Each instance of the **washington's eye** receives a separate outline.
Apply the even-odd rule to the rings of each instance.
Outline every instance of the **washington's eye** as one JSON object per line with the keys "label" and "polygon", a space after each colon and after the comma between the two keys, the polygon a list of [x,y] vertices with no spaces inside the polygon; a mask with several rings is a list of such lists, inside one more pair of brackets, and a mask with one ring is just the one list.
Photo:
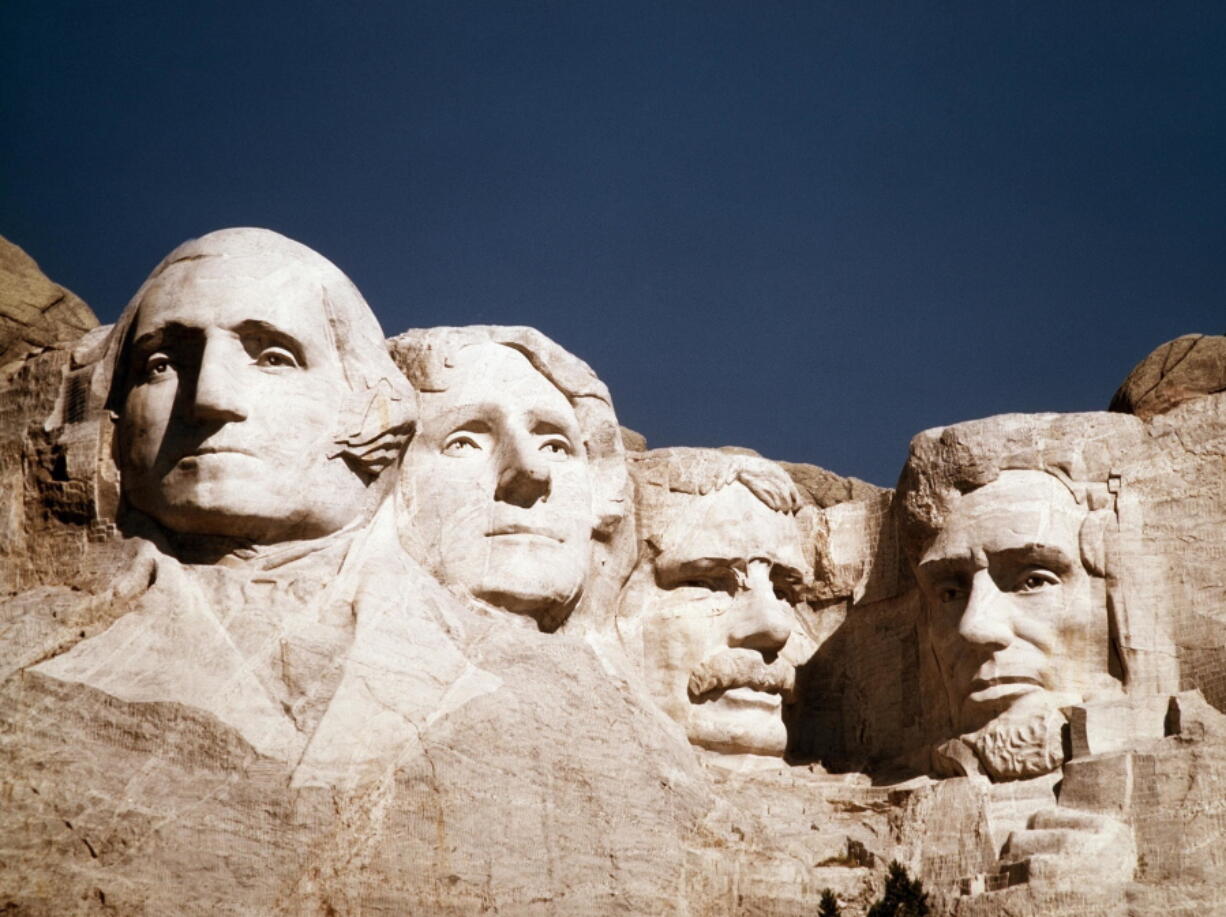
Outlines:
{"label": "washington's eye", "polygon": [[1033,570],[1028,572],[1016,587],[1016,591],[1024,593],[1039,591],[1052,586],[1059,585],[1060,580],[1055,574],[1045,570]]}
{"label": "washington's eye", "polygon": [[165,354],[156,354],[147,359],[144,370],[147,377],[161,376],[169,372],[172,367],[170,359]]}
{"label": "washington's eye", "polygon": [[461,455],[480,450],[480,446],[474,438],[466,435],[455,436],[446,441],[443,447],[443,453],[451,456]]}
{"label": "washington's eye", "polygon": [[279,368],[284,367],[295,367],[299,365],[293,354],[287,349],[273,346],[261,351],[256,362],[258,366]]}

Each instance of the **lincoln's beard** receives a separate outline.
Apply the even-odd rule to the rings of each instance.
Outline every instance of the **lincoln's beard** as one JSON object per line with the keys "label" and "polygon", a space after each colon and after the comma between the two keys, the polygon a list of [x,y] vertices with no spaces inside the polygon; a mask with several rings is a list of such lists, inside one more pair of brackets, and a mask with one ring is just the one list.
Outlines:
{"label": "lincoln's beard", "polygon": [[1006,712],[977,731],[961,737],[974,751],[983,769],[993,780],[1003,781],[1036,777],[1050,772],[1061,766],[1064,760],[1063,729],[1067,721],[1058,708],[1049,703],[1028,706],[1024,713]]}
{"label": "lincoln's beard", "polygon": [[1055,771],[1065,760],[1064,730],[1067,724],[1062,708],[1082,702],[1083,697],[1070,693],[1042,691],[1030,694],[977,730],[939,744],[931,749],[930,765],[936,775],[945,777],[984,774],[997,782],[1037,777]]}

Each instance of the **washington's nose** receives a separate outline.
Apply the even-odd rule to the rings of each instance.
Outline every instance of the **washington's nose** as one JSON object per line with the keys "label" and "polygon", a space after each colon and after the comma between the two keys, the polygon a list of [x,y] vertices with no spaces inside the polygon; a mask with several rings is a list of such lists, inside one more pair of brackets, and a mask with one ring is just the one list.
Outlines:
{"label": "washington's nose", "polygon": [[985,646],[1006,647],[1012,640],[1014,635],[1009,621],[1010,609],[1007,600],[987,570],[979,570],[972,578],[969,595],[959,623],[958,633],[969,643]]}
{"label": "washington's nose", "polygon": [[783,648],[792,634],[794,626],[794,612],[790,604],[776,595],[774,584],[769,577],[769,565],[755,562],[750,564],[747,571],[745,587],[735,598],[728,614],[733,615],[729,636],[729,645],[757,650],[765,654],[774,654]]}
{"label": "washington's nose", "polygon": [[203,422],[211,421],[234,422],[246,419],[248,410],[242,381],[226,357],[224,345],[216,342],[207,342],[202,350],[191,408],[193,419]]}
{"label": "washington's nose", "polygon": [[495,500],[526,508],[549,497],[551,485],[550,471],[547,461],[534,447],[534,443],[526,439],[515,437],[503,443],[503,458],[495,493]]}

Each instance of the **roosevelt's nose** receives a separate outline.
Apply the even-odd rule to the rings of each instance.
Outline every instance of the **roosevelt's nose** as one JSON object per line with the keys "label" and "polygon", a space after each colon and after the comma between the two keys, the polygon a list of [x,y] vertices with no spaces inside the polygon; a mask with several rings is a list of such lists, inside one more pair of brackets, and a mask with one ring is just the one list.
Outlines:
{"label": "roosevelt's nose", "polygon": [[728,612],[730,616],[729,645],[757,650],[765,654],[774,654],[783,648],[792,634],[794,626],[794,611],[788,602],[776,595],[775,586],[770,577],[770,565],[764,562],[751,562],[748,566],[744,587],[736,596]]}
{"label": "roosevelt's nose", "polygon": [[1010,621],[1011,609],[1007,598],[1000,590],[987,570],[978,570],[971,580],[969,595],[958,626],[958,633],[967,642],[981,646],[1004,648],[1012,642],[1014,635]]}
{"label": "roosevelt's nose", "polygon": [[245,420],[248,415],[247,399],[240,374],[236,372],[237,364],[231,352],[234,348],[221,341],[206,341],[201,354],[190,410],[192,417],[201,422],[213,421],[230,422]]}
{"label": "roosevelt's nose", "polygon": [[526,508],[547,499],[550,493],[551,481],[549,464],[530,437],[510,436],[502,443],[502,460],[495,492],[495,500]]}

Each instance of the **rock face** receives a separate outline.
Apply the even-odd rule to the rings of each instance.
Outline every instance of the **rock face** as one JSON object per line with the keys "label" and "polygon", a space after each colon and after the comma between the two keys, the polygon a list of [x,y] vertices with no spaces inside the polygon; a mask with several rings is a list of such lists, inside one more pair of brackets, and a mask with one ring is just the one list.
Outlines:
{"label": "rock face", "polygon": [[[113,328],[64,325],[55,306],[12,349],[0,379],[0,905],[17,913],[540,914],[811,915],[828,888],[848,914],[866,914],[893,859],[923,880],[937,914],[1144,915],[1224,912],[1226,692],[1226,392],[1182,381],[1198,398],[1136,396],[1133,414],[1003,415],[917,434],[896,492],[740,449],[654,449],[618,423],[610,393],[585,363],[533,329],[492,326],[411,330],[387,340],[356,288],[323,256],[268,231],[225,230],[181,245],[157,266]],[[26,263],[0,301],[30,303],[29,290],[57,290]]]}
{"label": "rock face", "polygon": [[36,263],[19,247],[0,236],[0,371],[38,349],[75,341],[86,332],[98,326],[97,318],[86,304],[72,293],[52,282],[40,271]]}
{"label": "rock face", "polygon": [[1166,343],[1156,349],[1131,371],[1111,400],[1109,410],[1134,414],[1146,420],[1170,410],[1183,402],[1207,395],[1226,391],[1226,335],[1187,334]]}

